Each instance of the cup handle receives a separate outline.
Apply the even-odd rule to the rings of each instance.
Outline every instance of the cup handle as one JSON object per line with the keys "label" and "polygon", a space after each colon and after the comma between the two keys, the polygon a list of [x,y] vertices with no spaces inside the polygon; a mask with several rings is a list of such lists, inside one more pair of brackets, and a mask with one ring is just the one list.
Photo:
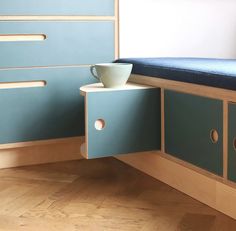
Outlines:
{"label": "cup handle", "polygon": [[94,77],[100,81],[99,77],[95,74],[94,69],[95,71],[95,65],[91,65],[93,66],[90,66],[90,71],[93,76]]}

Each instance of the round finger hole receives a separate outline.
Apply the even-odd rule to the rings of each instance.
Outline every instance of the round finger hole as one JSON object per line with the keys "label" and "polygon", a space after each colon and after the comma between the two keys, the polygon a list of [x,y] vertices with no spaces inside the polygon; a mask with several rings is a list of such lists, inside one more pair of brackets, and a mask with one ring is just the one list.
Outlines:
{"label": "round finger hole", "polygon": [[219,138],[218,132],[214,129],[212,129],[210,133],[210,137],[212,142],[215,143],[217,143]]}
{"label": "round finger hole", "polygon": [[233,147],[236,152],[236,137],[234,137],[233,142]]}
{"label": "round finger hole", "polygon": [[105,121],[103,119],[100,119],[96,120],[94,125],[96,130],[103,130],[105,126]]}

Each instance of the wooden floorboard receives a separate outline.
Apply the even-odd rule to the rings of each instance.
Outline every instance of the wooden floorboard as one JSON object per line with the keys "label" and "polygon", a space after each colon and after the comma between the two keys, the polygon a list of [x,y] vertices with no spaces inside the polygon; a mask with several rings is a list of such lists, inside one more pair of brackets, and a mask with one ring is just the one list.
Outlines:
{"label": "wooden floorboard", "polygon": [[135,230],[148,231],[158,230],[163,231],[236,231],[236,221],[216,211],[184,194],[153,178],[113,158],[102,158],[104,159],[72,161],[0,170],[0,230],[39,231],[51,231],[102,230],[137,231]]}

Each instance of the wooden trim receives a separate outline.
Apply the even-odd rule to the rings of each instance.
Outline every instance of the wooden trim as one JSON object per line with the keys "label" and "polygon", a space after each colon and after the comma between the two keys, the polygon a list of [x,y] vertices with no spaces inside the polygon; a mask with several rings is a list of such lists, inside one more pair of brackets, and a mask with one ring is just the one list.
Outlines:
{"label": "wooden trim", "polygon": [[59,16],[61,15],[54,16],[35,16],[31,15],[33,16],[0,16],[0,21],[113,21],[116,19],[115,16]]}
{"label": "wooden trim", "polygon": [[128,83],[122,86],[114,88],[105,88],[102,83],[96,83],[87,85],[81,87],[80,90],[81,95],[85,96],[86,92],[87,93],[95,92],[94,93],[101,92],[105,92],[114,91],[112,92],[119,91],[130,90],[145,89],[156,88],[146,85],[136,84],[132,83]]}
{"label": "wooden trim", "polygon": [[119,57],[119,50],[120,52],[119,43],[119,0],[115,0],[115,59],[118,59]]}
{"label": "wooden trim", "polygon": [[[203,169],[197,166],[186,161],[180,159],[171,155],[171,154],[160,152],[158,152],[158,156],[159,155],[167,159],[183,166],[201,174],[207,177],[209,177],[220,182],[225,182],[223,178],[220,176]],[[233,185],[236,187],[236,184]],[[227,182],[226,183],[227,185]]]}
{"label": "wooden trim", "polygon": [[83,141],[84,143],[84,137],[71,137],[73,138],[54,139],[50,140],[38,141],[26,142],[11,144],[2,144],[0,147],[0,169],[3,168],[15,167],[20,166],[37,164],[48,163],[52,162],[74,160],[81,159],[80,150],[80,146]]}
{"label": "wooden trim", "polygon": [[[130,155],[121,155],[116,158],[138,169],[159,180],[184,193],[198,200],[219,211],[224,213],[232,218],[236,219],[236,184],[230,182],[226,183],[219,177],[209,173],[199,168],[199,169],[181,161],[180,160],[176,161],[170,159],[167,154],[160,153],[156,151],[157,152],[150,152],[138,153]],[[193,188],[193,181],[195,186]]]}
{"label": "wooden trim", "polygon": [[0,68],[1,72],[3,70],[14,70],[29,69],[37,69],[35,68],[39,69],[58,68],[70,68],[83,67],[88,68],[92,65],[90,64],[80,64],[76,65],[61,65],[45,66],[38,66],[22,67],[14,67]]}
{"label": "wooden trim", "polygon": [[225,100],[223,102],[223,176],[227,181],[228,173],[228,104],[229,102]]}
{"label": "wooden trim", "polygon": [[42,140],[32,141],[22,142],[12,143],[0,144],[0,150],[6,149],[19,148],[35,146],[39,146],[43,145],[54,144],[60,143],[60,144],[64,143],[75,142],[79,142],[79,143],[83,141],[84,139],[84,137],[82,135],[81,137],[77,137],[61,138],[54,139]]}
{"label": "wooden trim", "polygon": [[0,89],[8,89],[25,88],[42,87],[44,87],[46,86],[46,81],[40,80],[42,81],[29,81],[13,82],[0,82]]}
{"label": "wooden trim", "polygon": [[164,90],[165,89],[161,88],[161,150],[164,154],[165,150],[165,107],[164,103],[165,105],[164,94]]}
{"label": "wooden trim", "polygon": [[203,96],[211,98],[224,100],[231,101],[236,101],[236,96],[235,91],[231,90],[228,90],[220,88],[212,87],[196,84],[187,83],[178,81],[175,81],[158,78],[148,76],[138,75],[132,75],[129,79],[130,82],[138,83],[140,84],[144,84],[161,88],[178,91],[178,92],[182,92],[195,95]]}
{"label": "wooden trim", "polygon": [[83,146],[84,149],[82,153],[81,151],[82,156],[87,159],[88,159],[88,106],[87,108],[88,97],[86,93],[84,96],[84,102],[85,110],[84,108],[85,114],[85,142]]}

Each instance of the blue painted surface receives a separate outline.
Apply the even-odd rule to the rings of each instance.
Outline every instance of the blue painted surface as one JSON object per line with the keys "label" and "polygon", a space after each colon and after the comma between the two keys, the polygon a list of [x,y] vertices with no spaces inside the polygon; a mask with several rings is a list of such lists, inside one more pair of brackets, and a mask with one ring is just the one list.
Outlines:
{"label": "blue painted surface", "polygon": [[[220,100],[212,99],[204,97],[182,93],[174,92],[176,91],[165,90],[165,151],[167,153],[221,176],[223,175],[223,102]],[[219,138],[217,143],[213,143],[210,138],[210,133],[212,129],[216,129],[218,133]]]}
{"label": "blue painted surface", "polygon": [[0,15],[103,15],[105,16],[110,15],[114,15],[114,0],[39,0],[0,0]]}
{"label": "blue painted surface", "polygon": [[[88,131],[88,158],[94,158],[113,155],[145,151],[160,150],[161,136],[160,89],[140,89],[138,90],[134,90],[88,93],[87,97]],[[105,122],[105,128],[102,130],[96,130],[94,124],[97,119],[103,119]]]}
{"label": "blue painted surface", "polygon": [[91,76],[88,68],[82,68],[74,67],[72,68],[57,68],[9,70],[0,71],[0,82],[22,81],[43,80],[47,81],[46,87],[40,88],[5,89],[0,91],[0,106],[1,110],[0,115],[0,143],[2,144],[7,143],[29,141],[46,139],[68,137],[84,135],[84,98],[80,95],[79,88],[83,85],[92,83],[96,80]]}
{"label": "blue painted surface", "polygon": [[0,42],[0,67],[16,67],[39,66],[64,65],[83,64],[90,64],[104,62],[111,62],[114,58],[114,22],[76,22],[0,22],[0,34],[44,34],[47,36],[47,40],[39,41]]}
{"label": "blue painted surface", "polygon": [[228,113],[229,115],[228,120],[229,118],[228,127],[228,179],[232,181],[236,182],[236,151],[234,147],[234,140],[236,137],[236,104],[234,103],[229,103],[229,109]]}

